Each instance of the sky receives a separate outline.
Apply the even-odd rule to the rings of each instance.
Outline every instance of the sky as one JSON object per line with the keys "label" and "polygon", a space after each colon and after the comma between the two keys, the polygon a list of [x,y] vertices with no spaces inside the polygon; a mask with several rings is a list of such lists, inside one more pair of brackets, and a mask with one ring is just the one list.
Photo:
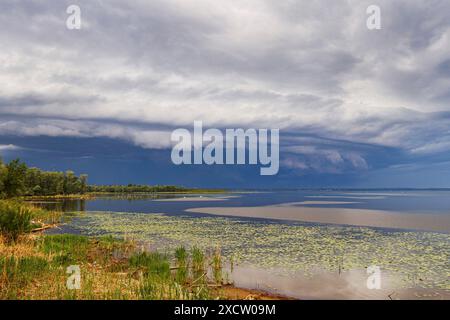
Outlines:
{"label": "sky", "polygon": [[[384,187],[450,187],[450,4],[449,0],[325,0],[309,1],[230,0],[222,2],[210,0],[91,0],[81,1],[1,0],[0,8],[0,155],[6,161],[19,157],[30,165],[47,170],[68,170],[89,174],[89,181],[96,184],[131,183],[156,184],[174,184],[197,187],[258,188],[331,187],[379,188]],[[276,176],[260,176],[258,165],[174,165],[171,160],[171,132],[178,128],[192,128],[194,121],[203,121],[204,127],[222,129],[231,128],[280,129],[280,170]],[[66,27],[66,8],[77,4],[81,10],[81,30],[71,30]],[[366,8],[374,4],[381,8],[381,30],[368,30]]]}

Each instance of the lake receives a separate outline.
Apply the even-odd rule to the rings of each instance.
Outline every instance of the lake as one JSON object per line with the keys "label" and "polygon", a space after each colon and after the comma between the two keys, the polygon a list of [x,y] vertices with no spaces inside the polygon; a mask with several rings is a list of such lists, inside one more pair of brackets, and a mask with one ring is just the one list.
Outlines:
{"label": "lake", "polygon": [[[411,298],[438,299],[450,297],[449,267],[450,239],[450,192],[406,190],[384,191],[345,190],[335,191],[302,190],[297,191],[237,192],[222,194],[170,194],[158,195],[104,196],[89,200],[55,200],[35,201],[41,206],[68,212],[81,211],[83,215],[74,217],[60,229],[52,232],[71,232],[89,235],[107,234],[135,239],[152,250],[170,250],[180,245],[197,246],[206,250],[220,249],[229,265],[229,278],[238,286],[257,289],[301,299],[368,298],[382,299]],[[371,290],[367,284],[371,274],[366,273],[369,266],[377,266],[381,272],[381,288]]]}

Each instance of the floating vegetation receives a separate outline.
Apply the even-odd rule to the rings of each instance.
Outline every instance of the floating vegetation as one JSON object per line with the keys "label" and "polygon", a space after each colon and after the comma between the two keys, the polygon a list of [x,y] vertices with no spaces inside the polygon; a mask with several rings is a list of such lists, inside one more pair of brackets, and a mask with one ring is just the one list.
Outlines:
{"label": "floating vegetation", "polygon": [[280,270],[287,273],[302,272],[307,276],[319,269],[333,272],[367,268],[370,265],[378,265],[383,271],[396,274],[399,279],[398,287],[411,288],[417,287],[450,290],[450,234],[426,232],[391,231],[365,227],[331,226],[276,222],[257,221],[235,218],[180,216],[157,214],[103,212],[88,212],[85,216],[74,218],[69,226],[87,235],[98,235],[105,234],[120,237],[129,237],[138,241],[143,241],[161,249],[174,250],[182,246],[204,250],[215,250],[220,247],[223,258],[267,269]]}

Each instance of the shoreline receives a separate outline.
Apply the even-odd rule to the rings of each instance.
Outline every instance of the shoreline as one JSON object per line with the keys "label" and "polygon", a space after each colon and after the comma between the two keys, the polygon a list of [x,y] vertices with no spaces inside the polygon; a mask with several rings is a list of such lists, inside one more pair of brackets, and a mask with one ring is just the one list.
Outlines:
{"label": "shoreline", "polygon": [[95,192],[91,192],[83,194],[69,194],[65,195],[61,194],[55,195],[35,195],[21,196],[16,199],[27,201],[32,200],[93,200],[94,200],[98,197],[111,196],[135,196],[158,195],[195,195],[197,194],[202,195],[206,194],[217,195],[224,194],[224,195],[232,193],[232,192],[225,190],[188,190],[184,191],[162,192]]}
{"label": "shoreline", "polygon": [[[211,292],[216,296],[212,296],[210,300],[214,300],[219,297],[223,300],[296,300],[296,298],[286,296],[278,294],[265,290],[260,290],[243,286],[237,286],[233,283],[229,284],[218,285],[216,289],[211,289]],[[31,231],[30,236],[36,239],[40,237],[44,239],[48,236],[45,232],[51,229],[55,229],[62,225],[62,223],[51,225],[46,225],[42,228]],[[80,235],[80,237],[84,237],[96,243],[102,239],[96,236]],[[150,254],[156,254],[158,250],[146,250],[144,251]],[[73,235],[70,233],[61,233],[60,235]],[[119,242],[124,240],[118,240]]]}
{"label": "shoreline", "polygon": [[[257,274],[260,274],[259,279],[247,284],[234,278],[232,284],[224,283],[218,286],[213,284],[211,289],[214,294],[216,289],[223,294],[223,299],[279,300],[294,299],[319,299],[324,296],[327,299],[334,299],[339,297],[328,288],[328,291],[323,291],[323,277],[314,279],[314,281],[300,281],[300,279],[287,277],[281,278],[273,278],[270,284],[268,275],[252,271],[244,280],[248,282],[253,277]],[[225,207],[219,208],[224,210],[235,210],[239,209],[238,216],[243,217],[242,209],[257,211],[258,216],[253,218],[266,219],[274,219],[304,221],[304,217],[299,217],[298,211],[305,213],[313,214],[314,218],[325,217],[329,222],[331,218],[342,218],[342,214],[348,214],[349,210],[351,215],[357,213],[358,218],[366,218],[375,215],[378,220],[382,217],[382,221],[377,223],[386,223],[390,221],[385,215],[403,218],[404,214],[387,211],[352,209],[327,208],[307,207],[313,205],[319,205],[340,204],[343,202],[331,201],[309,200],[311,201],[293,202],[261,207],[239,207],[227,208]],[[397,292],[394,298],[403,299],[414,298],[407,292]],[[338,288],[341,295],[344,289],[341,282],[334,282],[333,288]],[[265,210],[269,210],[272,215],[276,214],[278,218],[272,218],[265,216],[261,217],[261,213],[268,215]],[[422,298],[426,297],[429,293],[435,292],[422,290],[423,294]],[[330,282],[337,280],[329,278],[325,273],[325,278]],[[150,248],[146,251],[151,254],[156,252]],[[193,208],[185,211],[194,212],[199,209]],[[267,287],[272,289],[262,290],[265,284],[269,284]],[[35,230],[37,235],[46,234],[38,231],[42,230]],[[218,209],[218,208],[201,208],[207,210]],[[382,298],[390,297],[387,292]],[[86,235],[90,238],[96,239],[98,237]],[[292,290],[293,281],[297,287]],[[225,216],[225,214],[217,213],[214,215]],[[72,234],[63,230],[62,234]],[[373,299],[375,297],[366,295],[365,297]],[[351,204],[355,202],[349,201],[345,203]],[[292,219],[292,215],[296,215],[296,219]],[[348,222],[356,223],[355,220],[347,221]],[[415,214],[407,217],[419,216]],[[347,273],[343,272],[341,278]],[[198,200],[199,196],[192,199]],[[341,269],[339,269],[339,275],[341,275]],[[338,224],[342,225],[341,220]],[[381,226],[383,229],[387,226]],[[187,199],[179,199],[182,201]],[[339,211],[337,215],[335,211]],[[429,214],[426,218],[430,218]]]}

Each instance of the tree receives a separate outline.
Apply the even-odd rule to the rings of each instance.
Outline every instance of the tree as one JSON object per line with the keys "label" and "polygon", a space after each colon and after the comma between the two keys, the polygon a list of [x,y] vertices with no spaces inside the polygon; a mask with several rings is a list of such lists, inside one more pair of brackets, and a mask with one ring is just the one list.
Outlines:
{"label": "tree", "polygon": [[66,171],[64,178],[64,194],[74,194],[79,193],[81,188],[81,184],[79,180],[75,175],[73,171]]}
{"label": "tree", "polygon": [[32,190],[32,194],[35,195],[42,195],[42,187],[41,189],[40,185],[37,185],[33,187]]}
{"label": "tree", "polygon": [[88,186],[87,180],[89,175],[83,174],[79,176],[80,184],[80,193],[82,194],[86,193]]}
{"label": "tree", "polygon": [[4,186],[4,183],[6,179],[7,175],[7,169],[5,165],[4,165],[2,160],[0,157],[0,198],[4,197],[6,194]]}
{"label": "tree", "polygon": [[[35,168],[30,168],[26,170],[25,183],[25,189],[26,189],[25,193],[28,195],[41,195],[41,190],[40,186],[42,178],[42,173],[39,169]],[[40,188],[36,188],[37,185]]]}
{"label": "tree", "polygon": [[40,196],[83,193],[89,191],[89,187],[87,184],[87,175],[76,176],[73,171],[61,172],[51,172],[43,171],[37,168],[29,168],[23,163],[19,159],[11,161],[10,163],[5,165],[0,158],[0,198],[9,197],[33,195]]}
{"label": "tree", "polygon": [[7,170],[6,178],[4,181],[4,189],[7,197],[13,197],[22,195],[25,191],[25,178],[27,170],[27,166],[18,159],[12,161],[6,166]]}

